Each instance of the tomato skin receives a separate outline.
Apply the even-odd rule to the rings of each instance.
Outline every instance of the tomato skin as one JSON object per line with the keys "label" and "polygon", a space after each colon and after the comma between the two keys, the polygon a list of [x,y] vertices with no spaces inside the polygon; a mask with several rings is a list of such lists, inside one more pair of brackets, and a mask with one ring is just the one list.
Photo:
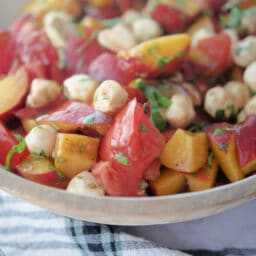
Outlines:
{"label": "tomato skin", "polygon": [[[149,166],[160,154],[164,146],[165,142],[164,138],[153,124],[148,116],[143,111],[141,104],[137,103],[136,98],[128,103],[126,107],[118,114],[114,123],[107,133],[102,142],[100,153],[101,159],[110,163],[110,165],[118,174],[116,179],[121,183],[125,180],[125,186],[121,186],[120,191],[115,192],[121,196],[136,196],[139,190],[143,177],[144,172]],[[119,157],[124,158],[125,162],[119,159]]]}
{"label": "tomato skin", "polygon": [[208,38],[200,40],[196,48],[199,52],[200,52],[205,56],[204,60],[197,63],[199,68],[204,75],[213,77],[217,77],[227,70],[232,64],[231,47],[231,41],[228,35],[224,34],[219,34]]}
{"label": "tomato skin", "polygon": [[[0,159],[0,164],[4,166],[5,164],[6,158],[9,152],[13,146],[18,144],[19,143],[18,141],[8,128],[1,122],[0,123],[0,146],[1,150]],[[27,149],[22,153],[20,155],[19,153],[15,153],[11,159],[10,164],[10,169],[14,171],[18,163],[20,163],[29,153]]]}
{"label": "tomato skin", "polygon": [[0,54],[1,58],[0,65],[0,74],[4,74],[4,75],[8,74],[9,70],[10,70],[17,55],[16,50],[16,43],[14,39],[9,31],[0,31]]}
{"label": "tomato skin", "polygon": [[104,52],[107,51],[101,47],[97,41],[96,37],[90,42],[86,45],[87,38],[75,36],[73,36],[69,38],[68,44],[66,50],[67,66],[67,70],[70,75],[80,73],[88,73],[88,69],[90,64],[100,55]]}
{"label": "tomato skin", "polygon": [[210,9],[214,11],[218,12],[220,11],[222,6],[228,1],[226,0],[206,0],[207,9]]}
{"label": "tomato skin", "polygon": [[117,17],[121,15],[121,11],[120,10],[116,4],[114,4],[112,5],[107,6],[100,8],[96,8],[91,6],[87,6],[86,9],[86,15],[94,17],[101,20],[102,19],[109,19]]}
{"label": "tomato skin", "polygon": [[159,3],[152,12],[151,17],[156,21],[169,33],[182,32],[186,27],[190,20],[190,18],[179,9],[174,7],[168,6],[169,5],[163,3]]}
{"label": "tomato skin", "polygon": [[124,85],[127,85],[136,78],[141,76],[146,77],[150,74],[150,69],[139,60],[134,58],[126,59],[119,57],[112,53],[107,52],[102,54],[92,62],[89,68],[89,73],[93,78],[97,80],[102,81],[109,79],[114,80]]}

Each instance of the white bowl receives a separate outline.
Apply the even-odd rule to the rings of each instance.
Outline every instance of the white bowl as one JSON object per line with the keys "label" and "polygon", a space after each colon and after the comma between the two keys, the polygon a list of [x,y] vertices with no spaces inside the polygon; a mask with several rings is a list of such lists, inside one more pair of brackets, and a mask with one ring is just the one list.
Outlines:
{"label": "white bowl", "polygon": [[[256,176],[250,177],[238,182],[202,192],[182,194],[171,196],[140,198],[124,198],[102,197],[88,197],[76,195],[60,190],[40,185],[24,179],[14,174],[8,172],[0,168],[0,188],[13,195],[59,214],[79,219],[101,223],[123,225],[143,225],[169,223],[179,222],[204,217],[221,212],[227,209],[241,204],[252,199],[256,198]],[[6,26],[15,16],[18,11],[24,4],[27,0],[0,0],[0,4],[3,8],[0,9],[0,27]]]}
{"label": "white bowl", "polygon": [[173,223],[196,219],[219,213],[225,210],[239,205],[252,199],[256,199],[256,176],[252,176],[241,181],[201,192],[187,193],[169,196],[138,198],[106,197],[91,197],[75,195],[62,190],[52,188],[29,181],[7,171],[0,169],[0,188],[9,193],[17,197],[28,201],[41,207],[62,215],[93,222],[117,225],[149,225],[156,224]]}

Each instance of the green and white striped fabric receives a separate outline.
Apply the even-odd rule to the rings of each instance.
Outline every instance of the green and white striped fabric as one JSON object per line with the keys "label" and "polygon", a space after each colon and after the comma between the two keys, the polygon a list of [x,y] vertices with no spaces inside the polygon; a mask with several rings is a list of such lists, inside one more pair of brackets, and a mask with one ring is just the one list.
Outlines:
{"label": "green and white striped fabric", "polygon": [[49,212],[10,196],[3,192],[0,192],[0,250],[7,256],[40,256],[44,255],[51,256],[56,256],[60,255],[67,256],[79,256],[86,255],[99,256],[103,255],[110,256],[185,256],[189,254],[187,254],[160,247],[153,243],[131,235],[117,231],[117,227],[95,224],[63,217]]}

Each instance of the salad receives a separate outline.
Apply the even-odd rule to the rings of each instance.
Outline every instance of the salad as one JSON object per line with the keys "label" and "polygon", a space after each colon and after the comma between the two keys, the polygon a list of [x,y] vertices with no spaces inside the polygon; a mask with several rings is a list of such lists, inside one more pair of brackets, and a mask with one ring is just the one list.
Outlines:
{"label": "salad", "polygon": [[33,0],[25,6],[22,14],[5,30],[0,31],[0,163],[6,170],[38,183],[85,195],[104,196],[157,196],[203,190],[240,180],[255,173],[256,167],[256,16],[256,0],[195,0],[150,0],[146,1],[120,0]]}

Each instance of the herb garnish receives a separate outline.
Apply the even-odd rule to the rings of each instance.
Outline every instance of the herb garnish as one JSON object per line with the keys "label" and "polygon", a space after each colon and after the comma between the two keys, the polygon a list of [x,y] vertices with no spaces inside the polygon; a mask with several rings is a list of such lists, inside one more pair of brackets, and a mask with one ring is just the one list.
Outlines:
{"label": "herb garnish", "polygon": [[9,171],[10,171],[10,163],[11,159],[15,153],[19,153],[20,154],[24,152],[26,148],[26,144],[24,139],[21,135],[17,134],[14,135],[18,141],[18,144],[13,146],[12,147],[8,153],[6,158],[5,165],[5,169]]}
{"label": "herb garnish", "polygon": [[217,127],[214,131],[214,135],[218,136],[219,135],[225,134],[225,130],[218,128]]}
{"label": "herb garnish", "polygon": [[125,166],[129,165],[130,161],[128,158],[128,157],[125,156],[123,152],[119,152],[115,155],[114,159],[118,162],[123,165],[127,165]]}
{"label": "herb garnish", "polygon": [[137,87],[143,91],[146,97],[150,103],[151,105],[151,118],[152,120],[156,126],[160,131],[164,131],[166,127],[166,121],[162,116],[159,110],[159,108],[167,108],[172,104],[171,100],[164,96],[159,89],[147,83],[143,80],[141,79],[137,79],[135,83]]}

